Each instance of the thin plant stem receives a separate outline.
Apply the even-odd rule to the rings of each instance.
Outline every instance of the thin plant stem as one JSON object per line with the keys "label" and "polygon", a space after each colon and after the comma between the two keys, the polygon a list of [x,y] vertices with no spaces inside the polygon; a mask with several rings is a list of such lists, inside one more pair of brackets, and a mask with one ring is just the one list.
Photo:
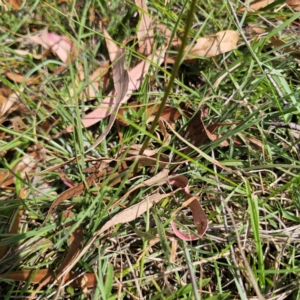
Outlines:
{"label": "thin plant stem", "polygon": [[150,129],[150,135],[147,135],[145,140],[140,150],[139,154],[142,155],[148,145],[150,140],[150,136],[153,135],[156,126],[164,108],[169,95],[176,77],[179,69],[187,40],[189,31],[192,25],[193,17],[196,5],[197,0],[193,0],[191,3],[190,9],[187,16],[187,20],[185,28],[184,37],[183,35],[182,43],[175,61],[172,72],[171,77],[168,84],[166,88],[157,113]]}

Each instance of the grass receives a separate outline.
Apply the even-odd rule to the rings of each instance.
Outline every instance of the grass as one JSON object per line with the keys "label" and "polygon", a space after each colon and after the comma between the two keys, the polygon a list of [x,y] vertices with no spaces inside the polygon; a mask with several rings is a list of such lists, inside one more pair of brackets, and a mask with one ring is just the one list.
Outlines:
{"label": "grass", "polygon": [[[172,64],[152,65],[141,86],[123,107],[127,109],[123,117],[130,126],[115,125],[102,143],[89,153],[84,153],[105,129],[108,123],[107,119],[85,129],[80,119],[90,111],[101,106],[101,101],[111,88],[111,82],[106,86],[102,81],[93,101],[83,101],[82,93],[90,83],[89,76],[109,57],[103,34],[98,25],[100,20],[118,46],[132,38],[126,46],[126,63],[128,68],[144,58],[137,51],[136,28],[139,23],[138,8],[134,3],[119,1],[109,2],[92,0],[88,2],[64,2],[26,1],[21,9],[4,11],[5,5],[0,6],[3,17],[0,22],[1,37],[0,66],[1,96],[9,89],[17,94],[17,102],[0,119],[1,216],[0,237],[0,299],[22,299],[34,294],[42,280],[37,283],[33,274],[24,281],[6,275],[16,271],[33,270],[37,275],[42,268],[56,272],[67,262],[67,267],[71,266],[72,259],[66,259],[67,252],[80,257],[71,270],[77,274],[92,274],[96,284],[86,289],[82,280],[78,285],[46,283],[36,294],[37,299],[299,299],[299,183],[299,132],[289,127],[299,122],[299,65],[297,48],[300,38],[298,26],[300,14],[277,2],[273,8],[251,13],[238,11],[239,2],[209,1],[204,4],[197,0],[192,26],[188,31],[187,45],[206,35],[229,29],[240,31],[240,40],[236,49],[212,58],[199,57],[192,61],[185,60],[186,52],[182,56],[178,73]],[[99,236],[96,232],[111,218],[155,193],[171,193],[172,188],[164,183],[138,188],[126,198],[121,198],[127,191],[159,174],[164,158],[169,162],[170,174],[183,174],[188,178],[190,193],[199,196],[210,223],[207,232],[197,241],[184,241],[175,236],[171,226],[172,219],[180,230],[198,234],[188,209],[181,210],[174,219],[173,214],[185,200],[183,192],[177,192],[165,198],[134,220],[114,226]],[[64,64],[56,57],[24,38],[47,27],[48,31],[70,37],[80,52],[70,67],[55,76],[55,70]],[[171,1],[166,4],[162,1],[147,1],[148,12],[157,24],[163,24],[183,38],[188,20],[188,12],[192,1]],[[173,130],[167,129],[170,139],[168,144],[162,144],[163,132],[162,127],[147,124],[146,110],[152,102],[159,106],[165,100],[168,105],[180,111],[182,116],[176,121]],[[132,147],[137,144],[147,150],[157,150],[151,166],[130,161]],[[207,127],[220,123],[215,132],[221,137],[196,144],[199,133],[199,110],[203,111],[203,122]],[[65,181],[82,188],[59,204],[46,219],[50,206],[67,189]],[[39,82],[29,85],[8,79],[7,72],[23,74],[25,79],[39,75]],[[156,31],[155,45],[158,49],[166,40]],[[265,29],[265,33],[258,35],[250,31],[250,25]],[[75,128],[74,132],[53,138],[70,125]],[[197,130],[190,136],[186,135],[192,123]],[[85,77],[77,84],[79,67]],[[174,81],[167,93],[165,88],[173,75]],[[128,105],[134,101],[138,102],[138,110]],[[170,56],[178,51],[170,46],[168,52]],[[28,166],[31,157],[35,159],[35,166]],[[272,38],[280,39],[284,44],[275,44]],[[7,178],[12,178],[10,184],[2,185]],[[250,138],[260,141],[255,147]],[[230,141],[227,147],[222,146],[223,141]],[[29,51],[25,56],[19,50]],[[98,177],[90,177],[100,171]],[[225,167],[217,166],[216,160]]]}

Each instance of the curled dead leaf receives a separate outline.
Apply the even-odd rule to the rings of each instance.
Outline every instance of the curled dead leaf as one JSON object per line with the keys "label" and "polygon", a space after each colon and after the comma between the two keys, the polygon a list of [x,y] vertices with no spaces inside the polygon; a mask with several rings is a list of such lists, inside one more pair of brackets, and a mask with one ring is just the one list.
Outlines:
{"label": "curled dead leaf", "polygon": [[27,38],[36,43],[41,45],[47,50],[49,49],[53,53],[64,63],[68,63],[69,60],[72,61],[78,56],[79,52],[79,50],[70,38],[66,36],[61,36],[53,33],[49,33],[47,28],[44,29],[44,30],[39,33],[39,35],[29,36]]}
{"label": "curled dead leaf", "polygon": [[122,48],[120,48],[114,43],[106,30],[104,30],[104,34],[106,38],[106,42],[110,57],[110,60],[114,63],[112,71],[113,75],[114,88],[116,95],[113,103],[111,106],[111,110],[109,122],[106,128],[103,133],[99,136],[92,146],[88,148],[85,152],[86,153],[90,151],[98,145],[106,136],[110,131],[112,127],[116,117],[119,109],[125,97],[128,90],[129,80],[129,75],[127,70],[125,70],[125,50]]}
{"label": "curled dead leaf", "polygon": [[191,209],[194,222],[197,228],[198,236],[185,234],[179,231],[176,226],[174,221],[171,222],[171,225],[175,234],[180,238],[188,241],[195,240],[199,239],[199,237],[203,236],[207,229],[208,225],[208,220],[206,215],[199,202],[198,197],[192,196],[189,192],[188,183],[188,179],[182,175],[178,175],[168,179],[168,183],[175,186],[183,189],[185,196],[185,201],[179,209],[174,212],[174,216],[178,210],[185,207],[189,207]]}

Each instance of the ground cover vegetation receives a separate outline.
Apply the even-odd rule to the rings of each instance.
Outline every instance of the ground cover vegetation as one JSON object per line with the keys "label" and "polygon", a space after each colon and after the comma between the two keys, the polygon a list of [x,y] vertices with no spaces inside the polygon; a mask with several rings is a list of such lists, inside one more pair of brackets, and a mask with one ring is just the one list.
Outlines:
{"label": "ground cover vegetation", "polygon": [[261,1],[249,2],[213,0],[205,1],[142,1],[74,1],[70,0],[32,1],[0,1],[0,212],[0,299],[296,299],[300,299],[299,222],[300,193],[299,160],[299,68],[300,14],[297,0]]}

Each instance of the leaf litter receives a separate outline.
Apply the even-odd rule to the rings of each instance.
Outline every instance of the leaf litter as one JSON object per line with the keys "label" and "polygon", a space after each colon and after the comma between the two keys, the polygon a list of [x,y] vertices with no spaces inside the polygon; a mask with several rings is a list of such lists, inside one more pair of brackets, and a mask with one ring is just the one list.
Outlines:
{"label": "leaf litter", "polygon": [[[165,58],[165,53],[171,34],[166,35],[167,40],[164,46],[153,54],[154,37],[153,30],[153,24],[144,1],[135,1],[140,8],[141,20],[137,32],[140,53],[147,57],[130,70],[125,70],[125,50],[116,45],[105,29],[103,30],[112,68],[112,74],[114,89],[101,103],[101,107],[83,117],[82,122],[85,127],[89,127],[110,115],[108,126],[100,136],[86,152],[95,148],[109,133],[116,118],[120,119],[125,112],[124,108],[117,115],[121,105],[130,99],[133,92],[139,89],[152,64],[161,65]],[[174,233],[180,238],[186,240],[196,240],[205,233],[208,223],[207,218],[197,199],[189,193],[187,177],[180,175],[169,177],[168,166],[172,163],[169,157],[163,153],[157,156],[160,148],[154,150],[146,149],[143,155],[139,155],[141,145],[137,145],[125,150],[126,154],[119,152],[121,161],[137,162],[139,168],[149,166],[158,166],[163,169],[152,178],[137,185],[122,196],[118,202],[114,203],[113,207],[126,200],[132,193],[141,188],[159,186],[168,183],[182,189],[185,194],[185,201],[183,205],[191,208],[199,236],[188,236],[180,232],[175,225],[174,221],[171,222]],[[117,184],[120,179],[114,180],[123,170],[119,169],[118,173],[112,174],[113,168],[109,166],[113,161],[117,161],[118,159],[101,159],[95,166],[91,175],[83,182],[71,187],[59,195],[48,210],[42,226],[62,202],[85,192],[85,190],[108,175],[112,175],[110,186]],[[26,37],[31,41],[41,45],[44,49],[49,50],[63,62],[67,64],[72,62],[78,55],[79,51],[74,44],[68,37],[50,33],[49,34],[47,28],[37,35]],[[144,200],[121,211],[105,223],[94,235],[94,239],[115,225],[132,221],[150,209],[155,204],[176,192],[160,194],[155,192],[151,195],[146,196]],[[216,39],[207,43],[207,39],[198,39],[196,45],[189,50],[189,55],[202,55],[209,57],[234,49],[236,42],[227,45],[227,35],[233,36],[235,34],[235,39],[239,35],[233,32],[221,32],[216,35]],[[5,277],[16,280],[26,280],[30,277],[33,282],[40,282],[32,297],[47,284],[55,279],[51,270],[47,269],[40,269],[32,278],[30,270],[26,270],[8,273]],[[56,272],[58,278],[79,259],[81,250],[79,246],[82,242],[83,227],[78,227],[71,238],[77,244],[73,248],[73,241],[69,250]],[[162,146],[168,146],[171,138],[163,121],[169,122],[170,126],[175,126],[175,122],[181,118],[179,111],[170,106],[166,106],[163,111],[159,123],[160,131],[163,136]],[[92,85],[88,90],[87,101],[96,96],[95,92],[98,88],[97,80],[101,80],[108,70],[108,64],[106,63],[95,71],[90,78]],[[18,171],[23,169],[23,178],[35,169],[36,162],[26,162],[29,158],[24,157],[23,161],[16,166]],[[6,77],[16,82],[29,84],[35,83],[37,78],[29,79],[7,72]],[[147,123],[151,122],[158,109],[157,105],[147,105]],[[6,187],[14,183],[14,177],[8,174],[2,182],[2,186]],[[69,127],[59,134],[71,132],[73,128]],[[71,273],[67,272],[63,280],[69,280]],[[2,116],[10,108],[6,105],[2,112]],[[60,68],[53,73],[57,74],[63,70]],[[136,173],[131,173],[128,178],[133,178]],[[14,101],[8,100],[10,105],[14,105]],[[79,80],[83,80],[85,76],[79,76]],[[6,91],[6,100],[10,97]],[[129,103],[130,107],[136,103]],[[191,58],[187,55],[186,60]],[[160,26],[160,30],[165,29]]]}
{"label": "leaf litter", "polygon": [[[170,214],[170,223],[174,233],[178,239],[189,241],[197,240],[205,234],[209,222],[205,211],[200,204],[200,197],[191,194],[188,178],[177,171],[190,161],[163,152],[171,143],[172,138],[177,137],[188,147],[188,153],[210,141],[216,141],[223,136],[214,132],[224,126],[233,126],[237,123],[233,124],[217,122],[206,125],[202,117],[203,107],[198,111],[185,130],[183,137],[175,132],[176,125],[189,115],[167,104],[162,112],[156,133],[161,144],[154,149],[148,148],[140,155],[141,144],[121,147],[113,158],[105,157],[98,159],[87,157],[80,159],[95,163],[86,171],[91,174],[84,181],[74,185],[64,179],[60,180],[70,187],[59,194],[44,214],[44,218],[41,227],[57,217],[55,213],[63,202],[77,196],[85,195],[91,187],[96,187],[99,191],[103,186],[114,187],[122,181],[123,175],[127,173],[127,180],[134,180],[146,171],[151,178],[139,182],[121,196],[109,209],[113,212],[116,207],[119,211],[105,220],[84,247],[83,244],[84,228],[81,224],[74,230],[69,239],[69,249],[56,270],[47,269],[11,271],[0,276],[17,281],[29,281],[40,284],[31,295],[32,299],[45,285],[51,282],[58,284],[69,281],[70,285],[84,289],[84,284],[93,288],[96,284],[96,276],[88,271],[84,276],[71,270],[82,257],[103,234],[120,224],[128,223],[137,219],[152,207],[165,199],[170,198],[180,191],[184,192],[184,202]],[[108,136],[115,122],[119,122],[124,126],[132,126],[126,120],[126,115],[132,110],[139,111],[139,103],[134,100],[133,93],[139,90],[145,79],[150,73],[151,67],[174,62],[174,56],[166,55],[168,44],[178,48],[180,39],[162,24],[155,25],[151,18],[144,1],[137,0],[135,4],[139,7],[140,21],[137,31],[138,53],[144,57],[126,71],[125,64],[126,48],[116,44],[105,29],[102,30],[110,57],[90,75],[89,84],[81,97],[84,101],[90,101],[100,93],[99,86],[110,79],[108,74],[112,74],[113,89],[109,92],[98,108],[82,117],[82,123],[86,129],[107,117],[110,117],[106,128],[85,153],[94,149]],[[185,61],[194,60],[200,57],[211,58],[235,49],[239,40],[239,34],[231,29],[197,39],[193,45],[185,46]],[[36,35],[26,37],[49,51],[66,65],[55,70],[53,74],[58,75],[77,59],[80,51],[72,40],[67,36],[51,33],[47,28]],[[12,173],[5,169],[0,171],[1,188],[14,188],[16,184],[16,173],[23,179],[32,178],[40,162],[50,163],[46,154],[49,150],[37,149],[23,156],[15,166],[11,168]],[[17,104],[20,94],[24,92],[23,88],[16,91],[4,85],[0,94],[1,116],[15,124],[21,120],[12,118],[10,109]],[[177,228],[176,216],[187,207],[191,210],[196,232],[183,232]],[[30,77],[6,71],[5,77],[13,82],[28,86],[39,85],[41,75]],[[235,146],[245,146],[244,140],[262,152],[263,146],[261,141],[255,138],[242,136],[232,138]],[[145,108],[145,124],[151,122],[158,110],[158,103],[148,102]],[[154,49],[154,30],[164,31],[166,42],[158,49]],[[137,203],[131,205],[132,195],[148,187],[150,192]],[[8,233],[15,233],[24,211],[20,209],[12,228]],[[216,160],[209,160],[229,174],[233,174],[233,171]],[[73,131],[72,125],[53,136],[57,138]],[[78,65],[77,83],[86,79]],[[71,161],[47,168],[52,171],[70,163]],[[229,147],[230,138],[219,143],[219,147]],[[162,192],[169,186],[177,187],[176,191]],[[173,165],[178,165],[176,173],[172,173]],[[133,173],[130,168],[135,163],[137,166]],[[201,155],[206,158],[202,151],[198,150],[197,156]],[[71,216],[64,214],[64,219]],[[116,172],[115,164],[119,165]],[[74,96],[72,90],[69,95]],[[105,180],[110,176],[110,181]],[[74,205],[67,204],[70,208]]]}

